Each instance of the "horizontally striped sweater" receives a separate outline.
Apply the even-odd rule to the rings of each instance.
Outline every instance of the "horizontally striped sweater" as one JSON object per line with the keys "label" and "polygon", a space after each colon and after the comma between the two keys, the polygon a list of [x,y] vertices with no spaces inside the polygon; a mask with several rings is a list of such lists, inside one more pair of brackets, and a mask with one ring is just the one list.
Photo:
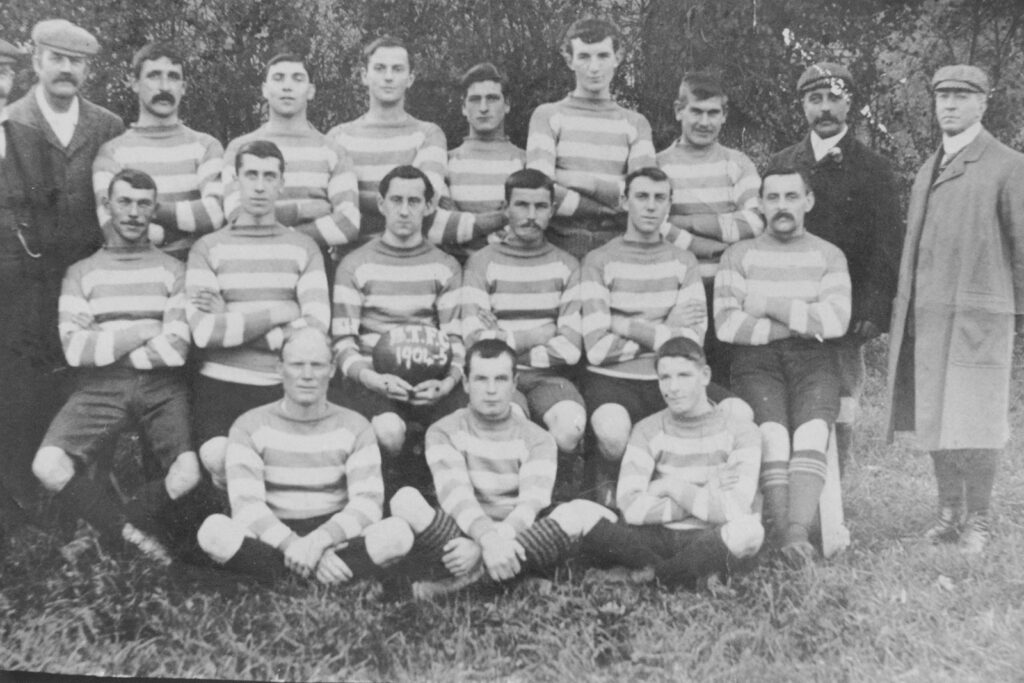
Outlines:
{"label": "horizontally striped sweater", "polygon": [[381,335],[396,325],[414,323],[429,325],[439,329],[448,336],[452,349],[454,367],[461,368],[465,354],[458,317],[462,269],[454,258],[424,240],[414,247],[405,248],[388,245],[379,236],[345,257],[337,269],[333,292],[333,314],[331,330],[342,372],[357,381],[361,370],[373,367],[370,355]]}
{"label": "horizontally striped sweater", "polygon": [[762,236],[732,245],[724,253],[715,279],[714,302],[715,327],[718,338],[725,342],[742,345],[764,345],[776,340],[794,337],[829,339],[843,336],[849,323],[851,308],[851,286],[844,255],[836,246],[808,232],[790,241],[781,241],[766,231]]}
{"label": "horizontally striped sweater", "polygon": [[[194,341],[203,358],[200,374],[225,381],[256,385],[280,384],[276,352],[284,338],[284,328],[312,325],[326,331],[330,323],[330,308],[323,260],[319,250],[309,237],[281,226],[233,226],[200,238],[190,253],[186,277],[187,314]],[[298,304],[302,315],[288,325],[261,332],[269,323],[268,305],[282,301],[292,301]],[[203,313],[192,304],[192,299],[203,289],[220,292],[228,307],[224,313]]]}
{"label": "horizontally striped sweater", "polygon": [[358,238],[360,217],[356,176],[351,159],[325,136],[311,126],[302,132],[282,132],[268,122],[256,130],[230,142],[225,153],[223,172],[225,191],[225,211],[230,222],[237,218],[240,208],[240,197],[236,179],[235,162],[237,151],[243,144],[255,140],[269,140],[280,148],[285,159],[284,188],[276,203],[276,217],[279,222],[308,236],[321,246],[334,246],[346,244]]}
{"label": "horizontally striped sweater", "polygon": [[[761,458],[761,440],[759,431],[753,422],[739,419],[716,408],[696,417],[675,416],[667,409],[645,418],[634,427],[621,466],[616,497],[626,522],[635,525],[658,524],[677,529],[707,528],[751,512],[757,489]],[[648,491],[652,483],[663,479],[678,480],[700,487],[691,509],[686,509],[665,495],[651,495]],[[715,471],[724,465],[734,466],[740,480],[729,490],[721,490]]]}
{"label": "horizontally striped sweater", "polygon": [[[59,301],[59,331],[68,364],[73,367],[100,367],[113,365],[141,370],[183,366],[189,349],[190,333],[185,314],[184,281],[185,265],[147,243],[138,247],[102,248],[91,256],[72,265],[65,274]],[[161,322],[163,331],[144,343],[135,328],[135,323],[148,320]],[[90,324],[84,325],[85,320],[76,320],[76,316],[85,316]]]}
{"label": "horizontally striped sweater", "polygon": [[224,223],[223,198],[224,192],[221,180],[223,148],[215,138],[178,123],[170,126],[133,126],[121,135],[106,142],[99,150],[92,166],[93,185],[100,224],[106,223],[111,218],[102,201],[107,195],[109,183],[116,173],[126,168],[141,170],[153,177],[157,186],[159,206],[153,221],[165,230],[161,249],[184,261],[189,249],[200,236],[220,228]]}
{"label": "horizontally striped sweater", "polygon": [[[520,369],[542,369],[576,364],[580,360],[582,344],[582,324],[578,261],[570,255],[545,241],[533,249],[506,241],[486,247],[469,258],[464,270],[462,296],[462,330],[467,348],[483,338],[501,338],[517,351]],[[556,327],[556,334],[546,344],[529,347],[516,343],[516,333],[545,325],[550,324]],[[486,329],[480,319],[481,311],[491,311],[498,320],[500,330]]]}
{"label": "horizontally striped sweater", "polygon": [[518,534],[533,524],[538,513],[550,504],[556,471],[557,451],[553,436],[513,410],[507,418],[491,423],[476,416],[467,408],[462,408],[434,423],[426,433],[426,455],[441,508],[453,518],[464,533],[478,541],[500,521],[508,525]]}
{"label": "horizontally striped sweater", "polygon": [[[504,204],[504,182],[509,175],[525,167],[526,152],[505,139],[485,140],[470,136],[465,139],[461,146],[448,152],[447,180],[453,206],[457,211],[478,214],[503,210]],[[471,254],[487,244],[488,238],[479,235],[463,245],[459,253]],[[445,247],[451,253],[458,247]],[[499,239],[496,233],[492,241]]]}
{"label": "horizontally striped sweater", "polygon": [[[630,379],[655,380],[654,357],[656,349],[669,338],[684,336],[702,344],[707,327],[706,300],[694,254],[661,240],[651,243],[641,243],[619,236],[587,255],[582,265],[581,288],[584,342],[589,370],[596,373]],[[689,302],[698,302],[705,313],[702,321],[693,327],[685,326],[677,319]],[[621,336],[612,331],[612,316],[629,318],[629,336]]]}
{"label": "horizontally striped sweater", "polygon": [[227,487],[233,517],[263,542],[283,550],[299,537],[280,520],[300,520],[325,515],[332,515],[321,527],[336,544],[361,536],[366,527],[381,519],[384,494],[380,454],[372,428],[367,420],[354,411],[328,403],[324,416],[305,420],[288,416],[283,400],[250,410],[239,417],[231,428],[226,456]]}

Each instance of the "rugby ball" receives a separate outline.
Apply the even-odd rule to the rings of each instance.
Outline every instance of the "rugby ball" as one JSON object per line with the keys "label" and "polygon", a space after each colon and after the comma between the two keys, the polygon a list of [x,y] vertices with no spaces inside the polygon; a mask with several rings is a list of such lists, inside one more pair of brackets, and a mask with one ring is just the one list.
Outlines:
{"label": "rugby ball", "polygon": [[452,359],[452,351],[448,336],[433,326],[419,324],[405,324],[395,326],[381,336],[373,350],[372,357],[374,369],[379,373],[396,375],[414,386],[429,379],[442,379],[448,372]]}

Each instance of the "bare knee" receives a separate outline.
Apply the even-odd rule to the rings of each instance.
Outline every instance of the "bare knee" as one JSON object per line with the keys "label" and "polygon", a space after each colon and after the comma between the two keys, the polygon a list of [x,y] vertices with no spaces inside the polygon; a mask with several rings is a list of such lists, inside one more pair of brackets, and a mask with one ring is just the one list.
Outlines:
{"label": "bare knee", "polygon": [[388,457],[395,457],[401,452],[406,436],[406,424],[397,414],[390,412],[375,416],[371,422],[373,429],[383,456]]}
{"label": "bare knee", "polygon": [[65,451],[55,446],[48,446],[40,449],[33,458],[32,469],[35,476],[48,491],[59,492],[70,482],[75,473],[75,464]]}
{"label": "bare knee", "polygon": [[813,419],[800,425],[795,431],[793,435],[793,451],[811,450],[824,453],[827,447],[830,430],[829,424],[825,420],[819,419]]}
{"label": "bare knee", "polygon": [[573,401],[565,400],[554,404],[543,416],[544,423],[555,440],[559,450],[563,452],[573,452],[577,447],[583,434],[586,422],[586,415],[583,406]]}
{"label": "bare knee", "polygon": [[201,445],[199,451],[199,458],[203,466],[210,474],[214,484],[221,489],[226,489],[226,463],[227,437],[219,436],[210,439]]}
{"label": "bare knee", "polygon": [[746,515],[729,522],[721,527],[720,536],[732,555],[738,558],[745,558],[750,557],[757,553],[763,543],[764,535],[764,529],[759,519],[754,515]]}
{"label": "bare knee", "polygon": [[180,454],[171,465],[164,480],[167,493],[172,500],[176,500],[196,487],[201,479],[201,472],[198,457],[194,451],[188,451]]}
{"label": "bare knee", "polygon": [[613,462],[620,461],[625,452],[632,426],[629,415],[625,408],[618,404],[604,404],[595,410],[591,419],[592,428],[595,436],[598,454],[604,459]]}
{"label": "bare knee", "polygon": [[429,526],[436,514],[434,510],[417,489],[407,486],[398,490],[391,499],[390,504],[391,514],[407,523],[415,533],[420,533]]}
{"label": "bare knee", "polygon": [[790,455],[790,438],[787,428],[782,424],[775,422],[764,422],[759,428],[762,436],[763,462],[788,462]]}
{"label": "bare knee", "polygon": [[754,414],[750,405],[742,399],[737,397],[730,397],[722,400],[718,403],[719,409],[728,417],[739,421],[750,422],[754,422]]}
{"label": "bare knee", "polygon": [[367,553],[373,562],[379,566],[383,566],[406,556],[412,548],[414,540],[414,534],[409,524],[400,518],[394,517],[389,517],[368,527],[364,534],[365,545]]}
{"label": "bare knee", "polygon": [[212,559],[221,564],[226,562],[237,553],[245,538],[245,530],[239,523],[222,514],[215,514],[204,520],[197,533],[197,541],[202,550]]}

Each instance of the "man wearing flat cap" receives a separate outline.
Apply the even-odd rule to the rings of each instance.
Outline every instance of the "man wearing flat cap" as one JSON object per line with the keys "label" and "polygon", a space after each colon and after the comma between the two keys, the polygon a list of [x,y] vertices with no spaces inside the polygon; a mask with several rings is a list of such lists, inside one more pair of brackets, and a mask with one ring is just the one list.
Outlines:
{"label": "man wearing flat cap", "polygon": [[847,260],[852,286],[852,313],[849,327],[845,335],[833,342],[840,379],[840,410],[835,425],[837,445],[841,465],[848,460],[865,372],[863,344],[887,330],[896,281],[903,231],[895,178],[887,161],[856,139],[847,122],[854,90],[854,81],[848,69],[836,63],[820,62],[806,69],[798,81],[797,88],[810,130],[802,141],[773,155],[765,166],[797,168],[807,173],[815,199],[814,207],[806,216],[806,230],[838,246]]}
{"label": "man wearing flat cap", "polygon": [[906,236],[891,327],[888,386],[890,411],[888,431],[915,431],[919,446],[931,453],[937,482],[939,505],[938,520],[924,534],[932,543],[956,542],[967,557],[982,554],[990,535],[989,506],[998,457],[1009,437],[1008,412],[1014,332],[1022,330],[1024,303],[1024,156],[997,141],[982,125],[990,86],[983,70],[966,64],[941,67],[932,79],[936,117],[942,133],[942,146],[924,162],[913,184],[909,202]]}
{"label": "man wearing flat cap", "polygon": [[57,303],[63,274],[68,266],[92,253],[102,242],[92,191],[91,165],[100,145],[123,131],[123,123],[116,115],[84,99],[79,93],[88,72],[88,59],[99,51],[99,43],[89,32],[65,20],[54,19],[38,22],[31,33],[35,49],[31,62],[39,81],[28,94],[6,108],[3,206],[0,215],[0,285],[4,294],[0,307],[0,434],[4,434],[4,448],[0,453],[1,483],[24,506],[35,486],[28,466],[44,431],[61,402],[64,361],[57,332]]}

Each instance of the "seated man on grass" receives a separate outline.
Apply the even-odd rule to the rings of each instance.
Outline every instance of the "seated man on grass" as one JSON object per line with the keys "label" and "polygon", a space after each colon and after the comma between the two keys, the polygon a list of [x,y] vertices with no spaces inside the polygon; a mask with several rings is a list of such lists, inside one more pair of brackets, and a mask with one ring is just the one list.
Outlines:
{"label": "seated man on grass", "polygon": [[392,518],[382,521],[383,488],[379,451],[370,423],[354,412],[327,402],[327,390],[334,368],[329,338],[316,327],[307,327],[291,332],[280,351],[279,369],[285,394],[282,400],[245,412],[231,428],[226,459],[227,484],[232,516],[212,515],[198,529],[199,544],[213,560],[229,570],[268,582],[292,572],[328,585],[381,574],[384,565],[405,555],[412,546],[413,534],[403,521]]}
{"label": "seated man on grass", "polygon": [[555,477],[557,448],[553,436],[511,407],[516,384],[516,353],[501,340],[488,339],[477,342],[467,353],[465,384],[470,404],[437,422],[427,431],[427,455],[441,509],[433,509],[416,489],[402,487],[391,500],[391,513],[407,522],[416,535],[413,553],[422,568],[441,562],[452,576],[437,582],[423,581],[413,584],[413,595],[422,598],[458,589],[479,580],[485,572],[494,581],[506,581],[527,572],[548,569],[567,556],[573,542],[590,531],[601,520],[615,520],[614,512],[589,501],[577,500],[559,505],[548,514]]}

